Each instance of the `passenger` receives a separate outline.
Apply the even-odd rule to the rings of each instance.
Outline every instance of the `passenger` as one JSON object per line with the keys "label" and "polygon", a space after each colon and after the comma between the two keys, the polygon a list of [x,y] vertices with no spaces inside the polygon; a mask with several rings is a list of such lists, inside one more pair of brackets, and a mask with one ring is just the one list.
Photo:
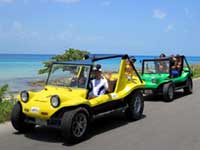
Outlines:
{"label": "passenger", "polygon": [[103,78],[102,76],[102,72],[101,65],[97,64],[95,68],[94,69],[94,75],[95,75],[94,79],[92,79],[90,84],[91,92],[89,93],[89,97],[88,97],[89,99],[94,98],[98,96],[102,95],[106,93],[106,91],[110,92],[111,91],[109,87],[109,83],[108,83],[107,79]]}
{"label": "passenger", "polygon": [[178,77],[179,75],[179,71],[177,69],[177,60],[175,56],[173,55],[171,55],[170,57],[170,61],[171,67],[170,65],[171,69],[171,77]]}
{"label": "passenger", "polygon": [[[131,65],[135,62],[131,59],[127,59],[126,62],[125,70],[125,74],[129,80],[133,75],[134,73],[133,66]],[[131,63],[132,63],[132,64],[131,64]]]}
{"label": "passenger", "polygon": [[166,58],[166,55],[163,53],[161,53],[160,56],[160,58]]}
{"label": "passenger", "polygon": [[178,70],[180,72],[182,68],[182,57],[178,54],[176,55],[177,65],[176,63],[177,66],[176,67]]}
{"label": "passenger", "polygon": [[70,86],[72,87],[85,88],[86,78],[83,76],[78,77],[80,78],[74,77],[72,78]]}
{"label": "passenger", "polygon": [[[160,61],[159,66],[159,71],[163,73],[169,72],[168,71],[167,63],[164,61]],[[161,59],[166,58],[166,55],[163,53],[161,53],[160,56]]]}
{"label": "passenger", "polygon": [[82,77],[79,77],[78,82],[78,87],[81,88],[85,88],[86,78],[84,76],[80,76]]}
{"label": "passenger", "polygon": [[112,72],[107,72],[105,75],[106,80],[107,79],[109,85],[110,91],[108,92],[113,92],[115,90],[116,84],[118,79],[117,76],[113,76],[112,73]]}
{"label": "passenger", "polygon": [[109,73],[108,71],[105,75],[105,77],[107,80],[111,80],[112,74],[113,73],[109,71]]}

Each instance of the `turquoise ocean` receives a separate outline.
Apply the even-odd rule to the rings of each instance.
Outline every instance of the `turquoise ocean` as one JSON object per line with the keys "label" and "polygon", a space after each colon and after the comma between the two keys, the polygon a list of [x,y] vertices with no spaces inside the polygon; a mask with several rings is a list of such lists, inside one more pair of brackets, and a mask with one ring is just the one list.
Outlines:
{"label": "turquoise ocean", "polygon": [[[27,82],[38,80],[45,79],[47,78],[47,74],[43,75],[38,75],[38,70],[42,68],[43,68],[43,66],[42,62],[50,59],[50,58],[55,55],[48,55],[28,54],[0,54],[0,86],[1,86],[5,84],[9,84],[9,91],[16,92],[18,92],[25,89],[30,89],[30,87]],[[136,67],[140,69],[141,65],[140,60],[150,58],[155,58],[155,56],[133,56],[137,59],[136,63]],[[198,57],[186,56],[189,63],[190,64],[200,64],[200,56]],[[114,62],[111,62],[112,66],[118,64],[114,64]]]}

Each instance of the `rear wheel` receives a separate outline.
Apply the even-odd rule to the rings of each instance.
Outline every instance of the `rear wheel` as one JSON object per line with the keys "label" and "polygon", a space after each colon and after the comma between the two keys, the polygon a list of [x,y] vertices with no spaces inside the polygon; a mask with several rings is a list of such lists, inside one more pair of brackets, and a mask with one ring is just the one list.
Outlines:
{"label": "rear wheel", "polygon": [[191,78],[188,78],[186,83],[186,87],[184,88],[184,92],[187,94],[191,94],[193,91],[193,83]]}
{"label": "rear wheel", "polygon": [[144,106],[144,102],[142,94],[140,91],[136,91],[134,92],[127,97],[128,108],[127,108],[126,112],[125,112],[128,119],[132,121],[137,120],[138,120],[142,117]]}
{"label": "rear wheel", "polygon": [[76,143],[82,140],[84,140],[85,137],[89,128],[89,114],[87,110],[88,109],[82,108],[77,108],[77,109],[69,111],[66,111],[63,116],[61,122],[62,135],[64,139],[67,143]]}
{"label": "rear wheel", "polygon": [[166,83],[168,84],[164,84],[163,87],[163,97],[165,101],[165,102],[169,102],[173,101],[174,97],[174,87],[172,83]]}
{"label": "rear wheel", "polygon": [[35,126],[36,125],[24,122],[25,116],[22,112],[22,108],[20,103],[19,102],[15,104],[12,111],[11,116],[11,122],[14,128],[20,132],[23,133],[29,131],[31,131]]}

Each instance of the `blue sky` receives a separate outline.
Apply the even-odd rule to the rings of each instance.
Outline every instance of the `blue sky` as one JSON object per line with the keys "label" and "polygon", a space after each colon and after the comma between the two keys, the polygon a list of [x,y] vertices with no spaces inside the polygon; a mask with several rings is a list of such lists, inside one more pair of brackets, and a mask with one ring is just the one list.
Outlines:
{"label": "blue sky", "polygon": [[168,0],[164,1],[152,0],[0,0],[0,53],[6,53],[59,54],[64,52],[64,50],[70,47],[89,51],[95,53],[126,53],[134,55],[158,55],[163,52],[169,55],[178,53],[193,56],[200,56],[200,1],[196,0]]}

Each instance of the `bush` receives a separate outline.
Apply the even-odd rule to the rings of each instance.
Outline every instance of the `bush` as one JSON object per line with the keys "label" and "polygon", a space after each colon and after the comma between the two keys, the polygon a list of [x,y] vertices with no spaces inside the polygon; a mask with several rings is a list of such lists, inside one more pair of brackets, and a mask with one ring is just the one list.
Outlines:
{"label": "bush", "polygon": [[0,102],[0,123],[4,122],[10,119],[10,115],[13,107],[13,102],[9,101],[5,100],[7,101]]}
{"label": "bush", "polygon": [[44,68],[39,70],[38,73],[39,74],[41,74],[48,73],[50,69],[50,65],[53,61],[62,62],[66,61],[79,60],[83,59],[85,55],[88,55],[89,53],[88,51],[84,51],[76,49],[70,48],[67,50],[66,50],[64,54],[54,56],[49,60],[45,62],[43,62],[44,66]]}
{"label": "bush", "polygon": [[195,78],[200,77],[200,64],[193,64],[192,66],[191,64],[191,69],[193,73],[193,78]]}
{"label": "bush", "polygon": [[14,102],[14,97],[13,100],[3,100],[6,92],[7,92],[8,88],[8,85],[5,85],[1,87],[0,90],[0,123],[1,123],[10,119],[10,115]]}
{"label": "bush", "polygon": [[0,101],[1,103],[3,99],[5,94],[8,89],[8,85],[7,84],[3,86],[0,88]]}

